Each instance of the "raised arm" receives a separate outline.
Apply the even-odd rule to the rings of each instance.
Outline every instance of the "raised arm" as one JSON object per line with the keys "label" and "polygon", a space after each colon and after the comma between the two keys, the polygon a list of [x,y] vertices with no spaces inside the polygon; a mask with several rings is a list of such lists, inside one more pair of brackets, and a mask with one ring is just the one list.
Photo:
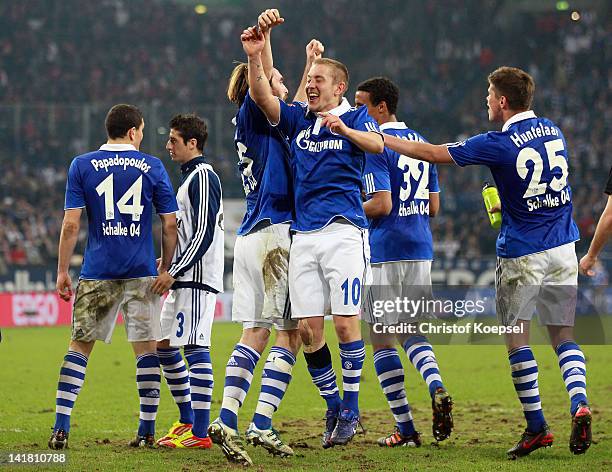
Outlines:
{"label": "raised arm", "polygon": [[436,145],[414,141],[406,140],[388,134],[384,134],[384,145],[389,148],[399,153],[415,159],[425,161],[436,164],[449,164],[454,162],[451,157],[446,145]]}
{"label": "raised arm", "polygon": [[324,47],[322,43],[316,39],[312,39],[306,47],[306,62],[302,78],[295,95],[293,101],[300,101],[307,102],[306,90],[306,86],[308,73],[314,61],[318,58],[322,57],[324,51]]}
{"label": "raised arm", "polygon": [[284,19],[280,17],[279,11],[276,9],[267,9],[258,16],[258,25],[259,29],[264,36],[265,44],[262,54],[262,61],[264,73],[269,82],[271,79],[274,66],[273,63],[273,58],[271,44],[271,29],[274,27],[283,23]]}
{"label": "raised arm", "polygon": [[252,98],[266,116],[271,123],[276,124],[280,121],[280,104],[278,99],[273,94],[269,82],[265,77],[261,55],[265,45],[265,40],[264,35],[253,27],[251,27],[242,32],[241,39],[244,50],[248,58],[248,69],[249,91]]}

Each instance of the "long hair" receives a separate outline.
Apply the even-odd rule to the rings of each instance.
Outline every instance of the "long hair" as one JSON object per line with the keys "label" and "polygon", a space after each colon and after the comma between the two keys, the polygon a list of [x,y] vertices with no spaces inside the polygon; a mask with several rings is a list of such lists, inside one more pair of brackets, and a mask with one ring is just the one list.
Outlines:
{"label": "long hair", "polygon": [[233,70],[230,77],[227,90],[227,96],[230,102],[234,103],[240,107],[244,101],[245,97],[248,92],[248,65],[245,63],[238,63]]}

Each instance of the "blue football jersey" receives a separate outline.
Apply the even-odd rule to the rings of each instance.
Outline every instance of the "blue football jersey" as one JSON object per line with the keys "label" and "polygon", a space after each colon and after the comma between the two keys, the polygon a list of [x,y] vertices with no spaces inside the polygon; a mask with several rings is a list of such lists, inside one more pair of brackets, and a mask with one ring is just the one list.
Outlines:
{"label": "blue football jersey", "polygon": [[99,150],[76,157],[71,163],[68,174],[65,199],[65,209],[86,208],[88,219],[88,239],[80,278],[97,280],[137,278],[157,275],[155,254],[153,246],[152,223],[153,208],[160,214],[175,213],[178,209],[172,186],[165,168],[159,159],[140,152],[130,145],[114,144],[105,144]]}
{"label": "blue football jersey", "polygon": [[499,257],[514,258],[550,249],[579,239],[578,229],[572,217],[572,193],[568,181],[568,164],[567,145],[561,130],[547,118],[538,118],[531,110],[517,114],[505,123],[501,132],[489,132],[475,136],[463,142],[448,145],[449,154],[459,166],[478,164],[489,167],[498,189],[502,206],[502,224],[497,241],[497,253]]}
{"label": "blue football jersey", "polygon": [[242,178],[246,199],[247,208],[242,223],[237,232],[238,236],[248,234],[256,224],[263,220],[268,220],[272,224],[292,221],[294,204],[291,171],[289,160],[289,144],[279,131],[270,125],[263,113],[247,93],[246,97],[235,119],[236,128],[234,141],[239,158],[238,167]]}
{"label": "blue football jersey", "polygon": [[[386,191],[391,192],[392,210],[387,216],[370,220],[369,237],[372,263],[378,263],[400,261],[433,260],[433,244],[429,221],[429,194],[439,192],[437,171],[435,166],[426,162],[416,160],[400,154],[386,147],[382,154],[367,154],[363,181],[366,193],[369,197],[375,192]],[[391,122],[380,125],[380,131],[406,140],[426,142],[420,134],[410,129],[402,122]]]}
{"label": "blue football jersey", "polygon": [[[314,231],[324,227],[336,218],[344,218],[356,226],[362,228],[367,228],[367,222],[361,202],[362,176],[366,154],[348,139],[332,132],[326,127],[321,127],[321,118],[309,112],[306,105],[301,103],[286,104],[280,100],[281,112],[278,127],[289,140],[291,149],[291,162],[294,179],[295,205],[295,219],[292,229],[302,232]],[[369,116],[365,107],[352,108],[345,98],[342,103],[330,112],[340,117],[348,127],[362,131],[379,131],[376,121]]]}

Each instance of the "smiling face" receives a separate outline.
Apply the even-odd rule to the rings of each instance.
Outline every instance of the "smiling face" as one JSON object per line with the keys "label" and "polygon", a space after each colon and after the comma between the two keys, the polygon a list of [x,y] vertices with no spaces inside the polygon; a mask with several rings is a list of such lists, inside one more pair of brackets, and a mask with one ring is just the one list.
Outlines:
{"label": "smiling face", "polygon": [[328,65],[315,63],[311,68],[307,75],[306,92],[309,110],[316,113],[328,111],[338,106],[346,89],[346,83],[342,81],[336,81],[332,67]]}

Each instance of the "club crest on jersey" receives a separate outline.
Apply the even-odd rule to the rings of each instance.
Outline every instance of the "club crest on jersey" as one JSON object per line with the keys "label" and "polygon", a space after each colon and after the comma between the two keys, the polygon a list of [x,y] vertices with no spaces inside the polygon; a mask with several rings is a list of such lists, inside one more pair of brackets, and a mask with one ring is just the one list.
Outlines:
{"label": "club crest on jersey", "polygon": [[343,139],[330,139],[322,141],[311,141],[310,138],[312,130],[312,126],[310,126],[306,129],[300,131],[295,140],[296,143],[299,148],[305,150],[312,152],[320,152],[326,150],[343,150]]}

